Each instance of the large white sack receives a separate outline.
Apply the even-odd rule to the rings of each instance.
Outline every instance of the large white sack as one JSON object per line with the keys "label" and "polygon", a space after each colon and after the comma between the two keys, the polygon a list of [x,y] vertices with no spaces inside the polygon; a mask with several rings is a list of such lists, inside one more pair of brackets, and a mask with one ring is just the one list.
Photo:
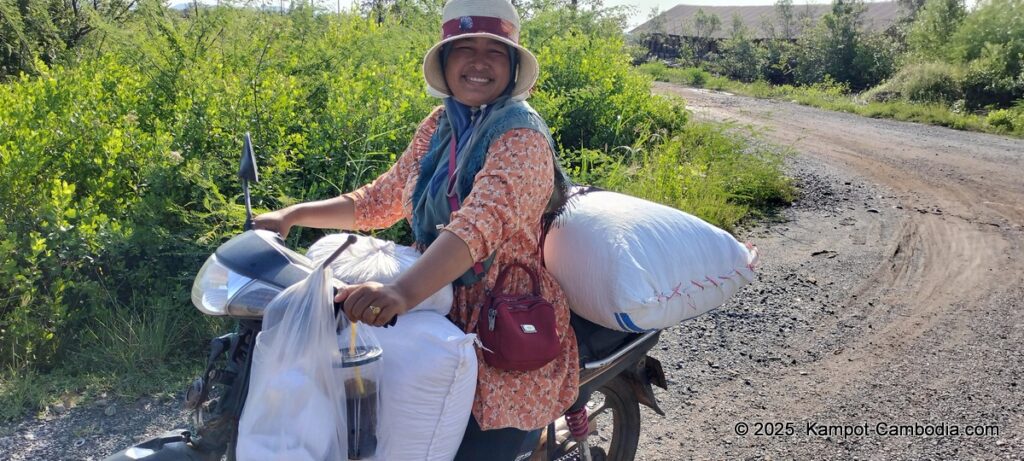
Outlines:
{"label": "large white sack", "polygon": [[[353,284],[371,281],[386,283],[392,282],[403,272],[413,265],[422,254],[416,249],[373,237],[359,235],[356,242],[334,260],[330,266],[335,278],[349,284]],[[307,255],[317,266],[344,243],[349,234],[345,233],[326,235],[308,248]],[[453,291],[450,283],[415,307],[410,311],[431,310],[444,315],[448,314],[453,303]]]}
{"label": "large white sack", "polygon": [[374,328],[374,333],[384,350],[383,363],[382,420],[386,426],[379,431],[382,439],[375,459],[393,461],[435,460],[450,461],[456,454],[468,423],[473,402],[477,377],[477,359],[473,344],[476,335],[467,335],[444,317],[434,312],[422,311],[401,315],[395,326],[387,328]]}
{"label": "large white sack", "polygon": [[756,248],[739,242],[729,234],[694,216],[669,207],[614,192],[595,191],[576,197],[557,225],[552,227],[545,241],[544,252],[546,266],[563,288],[573,311],[591,321],[611,329],[637,332],[666,328],[720,306],[742,286],[755,279],[754,267],[757,257]]}

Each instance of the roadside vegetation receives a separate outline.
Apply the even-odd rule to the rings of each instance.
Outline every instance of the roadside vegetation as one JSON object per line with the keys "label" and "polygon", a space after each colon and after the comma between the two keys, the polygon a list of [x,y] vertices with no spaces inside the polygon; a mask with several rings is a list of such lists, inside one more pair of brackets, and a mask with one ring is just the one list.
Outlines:
{"label": "roadside vegetation", "polygon": [[[862,27],[863,1],[834,0],[831,11],[816,21],[797,17],[791,0],[780,0],[776,5],[774,18],[763,18],[771,39],[755,42],[744,24],[735,21],[730,38],[719,44],[717,52],[702,53],[699,44],[680,46],[680,58],[665,62],[653,61],[641,64],[640,69],[658,80],[764,98],[778,98],[827,109],[993,133],[1024,137],[1024,0],[983,0],[969,11],[962,0],[900,0],[904,16],[894,27],[882,33],[869,33]],[[634,47],[634,57],[644,62],[646,50]]]}
{"label": "roadside vegetation", "polygon": [[[9,256],[0,263],[0,422],[62,403],[63,407],[105,392],[112,397],[179,391],[205,361],[207,340],[232,328],[230,322],[202,316],[188,300],[193,276],[209,253],[241,229],[244,213],[236,171],[244,132],[252,132],[262,179],[253,189],[256,211],[274,209],[294,202],[329,197],[361,185],[386,169],[402,152],[416,125],[439,102],[425,95],[420,66],[423,53],[436,38],[441,1],[377,2],[365,10],[330,14],[298,1],[285,13],[226,4],[178,12],[152,0],[130,4],[96,1],[81,14],[62,10],[63,1],[3,2],[0,52],[0,250]],[[577,179],[672,204],[728,229],[793,198],[793,189],[781,172],[780,157],[726,128],[690,122],[680,101],[650,95],[651,78],[632,68],[622,32],[625,18],[621,11],[547,0],[525,5],[523,40],[541,59],[542,77],[530,101],[552,125],[565,164]],[[323,232],[298,229],[289,235],[289,245],[303,249]],[[409,231],[402,223],[379,236],[408,243]]]}

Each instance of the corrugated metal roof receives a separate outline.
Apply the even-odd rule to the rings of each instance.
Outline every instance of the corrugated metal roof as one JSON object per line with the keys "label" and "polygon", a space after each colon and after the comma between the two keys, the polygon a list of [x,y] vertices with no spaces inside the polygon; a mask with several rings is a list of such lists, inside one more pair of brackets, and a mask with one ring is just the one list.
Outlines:
{"label": "corrugated metal roof", "polygon": [[[725,39],[731,36],[733,17],[738,15],[743,23],[752,33],[752,38],[770,38],[763,26],[765,22],[774,23],[777,30],[781,31],[774,6],[712,6],[678,5],[658,15],[664,19],[663,32],[671,35],[694,36],[693,18],[699,9],[709,15],[713,14],[718,16],[722,25],[711,37],[719,39]],[[877,2],[873,3],[865,3],[866,10],[861,17],[864,27],[868,30],[875,32],[884,31],[897,21],[900,13],[898,4],[894,2]],[[793,14],[798,27],[800,17],[808,16],[815,21],[832,9],[830,4],[808,4],[806,5],[793,5]],[[644,23],[629,32],[635,34],[649,33],[655,18]]]}

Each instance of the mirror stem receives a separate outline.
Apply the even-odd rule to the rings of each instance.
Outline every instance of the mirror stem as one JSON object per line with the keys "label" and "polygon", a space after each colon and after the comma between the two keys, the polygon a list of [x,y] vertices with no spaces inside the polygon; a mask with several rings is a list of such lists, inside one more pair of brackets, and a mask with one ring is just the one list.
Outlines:
{"label": "mirror stem", "polygon": [[246,213],[246,220],[243,226],[243,230],[247,231],[254,229],[254,220],[252,212],[251,204],[251,200],[248,181],[243,179],[243,191],[245,203]]}

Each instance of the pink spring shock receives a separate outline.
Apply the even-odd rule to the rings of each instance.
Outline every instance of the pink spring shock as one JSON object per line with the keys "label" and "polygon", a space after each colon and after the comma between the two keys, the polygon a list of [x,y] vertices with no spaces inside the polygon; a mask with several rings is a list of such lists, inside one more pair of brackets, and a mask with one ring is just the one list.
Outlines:
{"label": "pink spring shock", "polygon": [[574,439],[577,441],[585,440],[589,433],[589,421],[587,415],[587,408],[584,406],[577,410],[565,413],[566,422]]}

